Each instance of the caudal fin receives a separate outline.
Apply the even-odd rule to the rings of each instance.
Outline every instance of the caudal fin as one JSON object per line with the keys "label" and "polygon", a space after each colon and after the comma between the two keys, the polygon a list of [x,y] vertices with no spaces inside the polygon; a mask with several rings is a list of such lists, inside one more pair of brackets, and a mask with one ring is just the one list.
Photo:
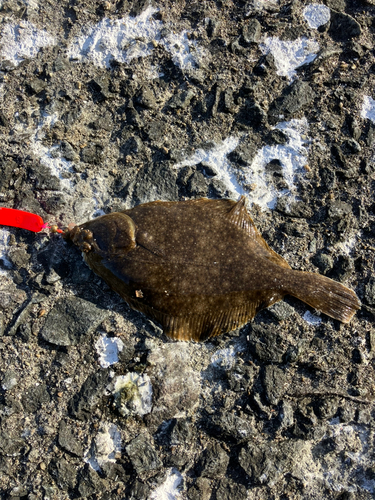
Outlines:
{"label": "caudal fin", "polygon": [[356,294],[351,290],[340,283],[318,274],[299,271],[292,271],[289,277],[288,283],[285,283],[285,289],[288,294],[292,295],[325,314],[344,323],[348,323],[359,308],[361,304]]}

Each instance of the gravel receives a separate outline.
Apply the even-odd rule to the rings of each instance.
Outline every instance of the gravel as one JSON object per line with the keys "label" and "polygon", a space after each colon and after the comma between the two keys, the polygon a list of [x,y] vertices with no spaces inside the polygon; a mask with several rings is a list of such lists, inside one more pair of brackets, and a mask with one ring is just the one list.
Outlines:
{"label": "gravel", "polygon": [[[183,2],[151,0],[18,1],[0,1],[0,206],[32,211],[60,227],[153,200],[179,200],[201,197],[220,198],[246,196],[255,224],[269,245],[295,269],[318,272],[339,280],[356,291],[363,305],[348,326],[318,314],[291,296],[262,313],[242,329],[201,344],[172,342],[148,318],[132,310],[85,265],[79,251],[59,236],[7,228],[0,229],[0,498],[145,500],[304,499],[373,498],[375,493],[374,446],[375,281],[374,274],[375,202],[374,198],[375,82],[375,1],[326,0],[323,5],[299,1],[273,0]],[[105,353],[105,345],[123,346],[116,356]],[[122,381],[120,395],[115,392],[116,381]]]}

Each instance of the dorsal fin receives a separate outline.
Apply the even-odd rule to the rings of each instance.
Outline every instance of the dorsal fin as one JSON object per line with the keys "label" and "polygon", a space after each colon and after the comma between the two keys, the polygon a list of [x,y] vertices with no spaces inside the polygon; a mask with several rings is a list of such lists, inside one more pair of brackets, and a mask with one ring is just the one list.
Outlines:
{"label": "dorsal fin", "polygon": [[246,198],[242,195],[239,200],[233,205],[228,214],[229,221],[245,231],[249,237],[256,241],[258,244],[266,250],[265,256],[282,267],[290,269],[289,264],[279,255],[270,248],[258,231],[246,208]]}

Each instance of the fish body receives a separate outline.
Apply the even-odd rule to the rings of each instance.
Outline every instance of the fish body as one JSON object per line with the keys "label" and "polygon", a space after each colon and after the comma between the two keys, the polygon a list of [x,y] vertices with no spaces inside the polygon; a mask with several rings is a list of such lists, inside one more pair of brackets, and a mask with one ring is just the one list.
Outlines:
{"label": "fish body", "polygon": [[212,200],[204,199],[175,202],[153,202],[139,205],[132,209],[105,215],[75,227],[69,233],[70,238],[82,250],[87,264],[133,308],[144,313],[161,324],[166,334],[175,339],[200,341],[236,329],[251,320],[259,310],[266,308],[290,294],[333,317],[347,323],[361,304],[355,293],[339,283],[317,274],[293,271],[285,260],[270,248],[258,232],[246,209],[244,197],[237,202],[230,200]]}

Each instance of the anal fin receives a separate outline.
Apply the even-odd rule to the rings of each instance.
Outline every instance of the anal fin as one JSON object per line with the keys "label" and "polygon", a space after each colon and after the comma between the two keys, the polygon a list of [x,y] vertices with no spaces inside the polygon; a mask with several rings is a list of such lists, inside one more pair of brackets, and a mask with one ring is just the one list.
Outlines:
{"label": "anal fin", "polygon": [[156,310],[146,305],[134,300],[126,299],[131,307],[144,313],[162,325],[164,333],[172,339],[182,341],[203,341],[215,336],[232,331],[244,325],[254,317],[257,311],[256,303],[248,303],[233,309],[203,314],[192,314],[181,316],[173,316]]}

